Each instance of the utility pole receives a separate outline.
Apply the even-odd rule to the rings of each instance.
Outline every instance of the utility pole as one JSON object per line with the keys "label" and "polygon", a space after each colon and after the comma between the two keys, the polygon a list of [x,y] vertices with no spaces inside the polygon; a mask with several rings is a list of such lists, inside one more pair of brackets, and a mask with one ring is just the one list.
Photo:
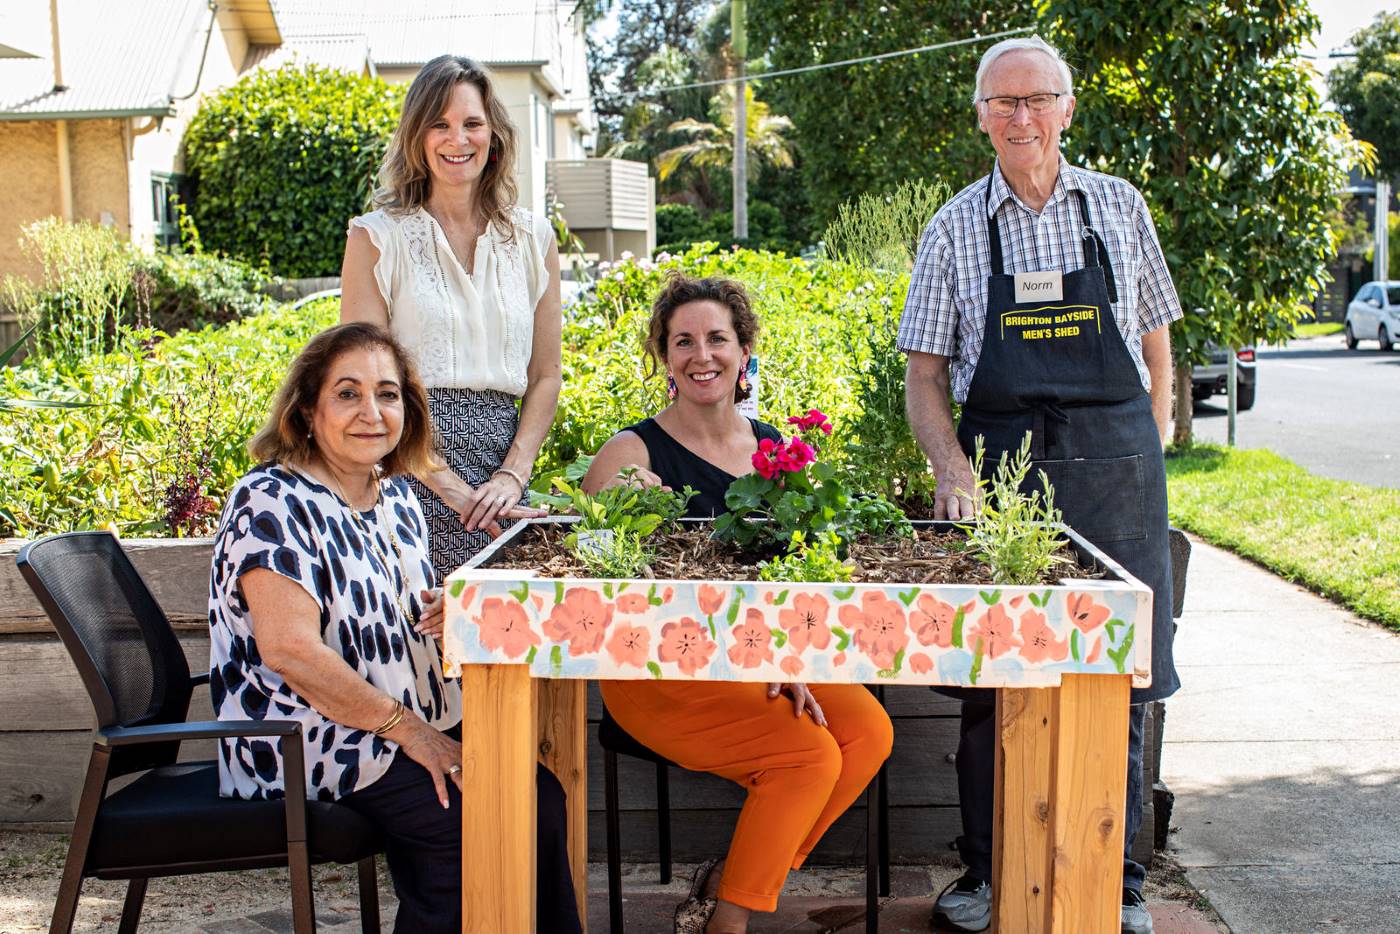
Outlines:
{"label": "utility pole", "polygon": [[1382,281],[1389,279],[1389,258],[1388,223],[1389,205],[1391,198],[1391,186],[1389,180],[1379,177],[1379,171],[1376,183],[1376,193],[1373,265],[1373,280]]}
{"label": "utility pole", "polygon": [[732,201],[733,231],[735,239],[742,240],[748,238],[747,193],[747,126],[745,81],[747,50],[746,23],[746,0],[731,0],[731,46],[738,65],[735,80]]}

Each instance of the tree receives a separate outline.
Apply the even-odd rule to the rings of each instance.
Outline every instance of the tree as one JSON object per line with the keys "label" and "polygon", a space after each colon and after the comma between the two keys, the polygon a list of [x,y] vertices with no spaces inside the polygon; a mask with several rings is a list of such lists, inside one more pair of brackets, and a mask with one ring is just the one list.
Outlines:
{"label": "tree", "polygon": [[335,275],[341,264],[347,219],[361,212],[397,120],[403,91],[380,80],[309,65],[303,68],[289,64],[276,71],[256,71],[202,102],[184,139],[185,163],[195,193],[189,210],[204,248],[226,253],[255,264],[264,263],[279,275],[296,278]]}
{"label": "tree", "polygon": [[[960,46],[898,58],[772,78],[766,82],[764,96],[776,110],[791,117],[817,230],[832,221],[840,204],[863,193],[891,191],[908,178],[945,182],[955,191],[988,171],[994,154],[978,130],[972,100],[976,66],[987,43]],[[991,6],[979,0],[884,0],[880,3],[853,4],[840,0],[765,0],[751,5],[748,20],[751,56],[766,55],[767,66],[753,71],[797,68],[981,35],[1035,23],[1035,2],[1011,0]]]}
{"label": "tree", "polygon": [[1047,0],[1046,21],[1078,75],[1076,118],[1067,136],[1070,160],[1128,179],[1142,191],[1154,217],[1165,255],[1187,315],[1172,328],[1178,403],[1177,444],[1191,441],[1190,367],[1210,342],[1224,346],[1283,341],[1327,278],[1326,263],[1335,255],[1339,232],[1333,225],[1349,165],[1365,157],[1337,113],[1325,111],[1311,81],[1311,69],[1298,59],[1299,47],[1319,26],[1305,4],[1289,0],[1237,1],[1179,0],[1171,4],[1142,4],[1134,0]]}
{"label": "tree", "polygon": [[1377,15],[1372,24],[1354,35],[1355,58],[1337,65],[1328,76],[1329,93],[1354,134],[1375,146],[1379,175],[1393,179],[1400,171],[1400,12],[1385,12]]}
{"label": "tree", "polygon": [[[734,157],[734,87],[726,84],[711,102],[712,123],[689,118],[672,123],[667,129],[684,137],[686,142],[660,153],[657,158],[658,179],[665,182],[677,169],[686,165],[722,169],[729,167]],[[748,176],[754,179],[763,165],[790,169],[793,164],[792,145],[785,136],[793,124],[787,117],[771,113],[769,105],[755,99],[752,85],[746,82],[744,95],[746,102],[746,144],[744,148],[750,159],[747,169]]]}
{"label": "tree", "polygon": [[[634,100],[619,88],[629,90],[638,87],[638,72],[659,50],[672,50],[693,63],[701,40],[701,31],[714,11],[714,0],[616,0],[618,8],[618,27],[610,46],[604,49],[590,33],[588,41],[590,62],[589,77],[595,111],[615,137]],[[605,9],[613,7],[613,0],[589,0],[585,15],[595,21]],[[706,79],[691,77],[689,81]]]}

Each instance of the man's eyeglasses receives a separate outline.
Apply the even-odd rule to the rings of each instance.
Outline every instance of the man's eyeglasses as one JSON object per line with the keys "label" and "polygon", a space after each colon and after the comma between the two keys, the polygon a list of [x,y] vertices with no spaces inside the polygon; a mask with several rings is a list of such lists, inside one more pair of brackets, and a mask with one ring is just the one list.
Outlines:
{"label": "man's eyeglasses", "polygon": [[1045,114],[1055,107],[1059,98],[1068,94],[1062,92],[1046,92],[1032,95],[1016,97],[1007,96],[985,97],[981,99],[992,115],[1004,118],[1014,115],[1019,102],[1024,101],[1029,111],[1035,114]]}

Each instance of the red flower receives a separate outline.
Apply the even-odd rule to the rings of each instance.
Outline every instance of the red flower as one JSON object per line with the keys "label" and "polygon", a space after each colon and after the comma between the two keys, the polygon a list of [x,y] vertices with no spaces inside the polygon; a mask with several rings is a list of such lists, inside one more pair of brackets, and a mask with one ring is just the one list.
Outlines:
{"label": "red flower", "polygon": [[788,424],[797,425],[802,431],[820,429],[824,434],[831,435],[832,427],[827,417],[819,410],[814,408],[809,410],[805,416],[793,416],[786,420]]}
{"label": "red flower", "polygon": [[778,468],[786,472],[798,472],[816,460],[816,452],[814,448],[799,438],[793,437],[785,447],[780,449],[775,459]]}

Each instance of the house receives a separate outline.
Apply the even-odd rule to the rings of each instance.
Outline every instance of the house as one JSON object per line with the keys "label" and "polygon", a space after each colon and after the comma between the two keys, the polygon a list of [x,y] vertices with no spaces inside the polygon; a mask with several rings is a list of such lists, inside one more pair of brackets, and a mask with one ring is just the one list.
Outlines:
{"label": "house", "polygon": [[[10,175],[0,195],[0,273],[32,274],[16,239],[24,224],[51,215],[114,226],[139,244],[169,244],[179,237],[170,197],[180,179],[180,151],[184,130],[203,96],[231,84],[249,71],[301,60],[407,83],[427,61],[446,50],[473,57],[490,66],[522,138],[517,167],[521,204],[543,213],[551,160],[587,165],[597,128],[588,83],[583,25],[573,0],[496,0],[490,4],[418,0],[121,0],[7,0],[0,17],[0,162]],[[640,177],[631,179],[631,212],[592,211],[587,222],[626,226],[583,232],[590,245],[610,242],[609,258],[626,248],[640,254],[654,245],[654,189],[642,166]],[[637,175],[630,164],[606,171],[608,177]]]}

